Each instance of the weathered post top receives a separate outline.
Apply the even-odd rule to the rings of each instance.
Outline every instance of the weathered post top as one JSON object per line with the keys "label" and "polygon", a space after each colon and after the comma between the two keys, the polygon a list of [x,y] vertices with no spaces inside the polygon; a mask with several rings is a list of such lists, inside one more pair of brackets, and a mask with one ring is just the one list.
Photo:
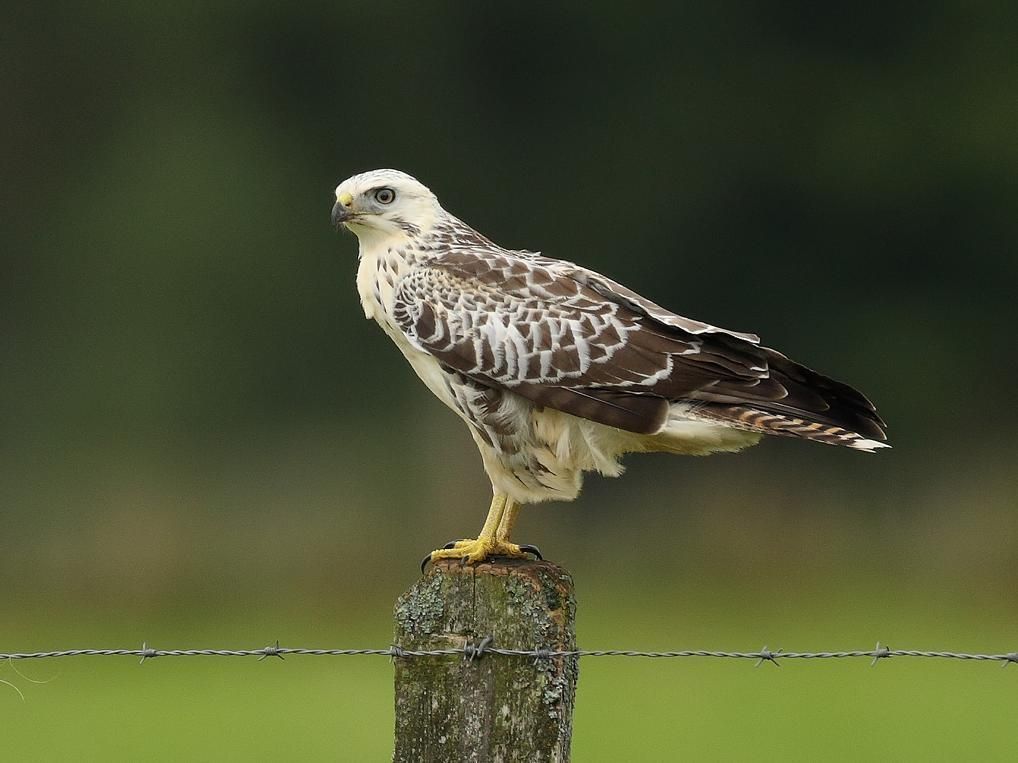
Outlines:
{"label": "weathered post top", "polygon": [[[395,660],[396,725],[394,762],[469,761],[478,763],[568,761],[577,673],[577,658],[532,658],[488,653],[473,661],[459,655],[399,658]],[[575,602],[572,579],[564,569],[545,561],[494,559],[472,567],[455,561],[439,561],[397,601],[395,609],[395,643],[405,649],[459,649],[491,637],[489,646],[509,649],[558,651],[575,649]]]}

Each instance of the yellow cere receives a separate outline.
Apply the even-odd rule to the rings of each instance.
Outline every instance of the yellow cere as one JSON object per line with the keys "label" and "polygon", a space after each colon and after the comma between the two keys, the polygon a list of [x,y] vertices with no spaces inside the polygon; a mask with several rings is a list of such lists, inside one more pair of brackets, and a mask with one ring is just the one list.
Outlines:
{"label": "yellow cere", "polygon": [[349,207],[352,203],[353,199],[352,195],[348,192],[344,192],[337,197],[338,202],[345,207]]}

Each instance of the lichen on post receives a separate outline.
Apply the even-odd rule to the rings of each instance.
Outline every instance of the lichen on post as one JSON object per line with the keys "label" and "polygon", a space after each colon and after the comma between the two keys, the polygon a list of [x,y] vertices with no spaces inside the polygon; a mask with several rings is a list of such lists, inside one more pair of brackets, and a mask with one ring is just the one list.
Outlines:
{"label": "lichen on post", "polygon": [[[464,655],[395,658],[395,695],[396,725],[394,760],[398,762],[441,761],[501,762],[522,761],[568,761],[577,673],[576,657],[535,658],[487,653],[472,661]],[[473,566],[447,561],[438,562],[395,603],[395,643],[406,650],[462,648],[491,636],[490,646],[510,649],[559,651],[575,649],[575,602],[572,579],[564,569],[545,561],[495,559]]]}

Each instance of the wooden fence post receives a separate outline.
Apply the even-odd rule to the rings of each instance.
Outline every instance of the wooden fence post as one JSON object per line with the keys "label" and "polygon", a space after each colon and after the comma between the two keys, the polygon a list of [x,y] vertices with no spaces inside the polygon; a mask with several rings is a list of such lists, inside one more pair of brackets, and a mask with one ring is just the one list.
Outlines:
{"label": "wooden fence post", "polygon": [[[577,657],[535,658],[487,653],[472,661],[461,655],[395,658],[395,762],[404,763],[427,761],[469,761],[479,763],[568,762],[577,672]],[[453,561],[439,561],[396,602],[394,643],[405,649],[448,649],[476,645],[490,635],[492,647],[528,650],[575,650],[575,600],[571,575],[551,562],[496,559],[472,567]]]}

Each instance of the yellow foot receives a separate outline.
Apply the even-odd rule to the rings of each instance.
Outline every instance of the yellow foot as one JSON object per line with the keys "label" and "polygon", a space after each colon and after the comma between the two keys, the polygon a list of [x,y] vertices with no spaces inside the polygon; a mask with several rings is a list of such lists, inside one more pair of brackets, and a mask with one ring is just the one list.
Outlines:
{"label": "yellow foot", "polygon": [[493,538],[481,538],[479,539],[469,539],[457,541],[446,548],[433,551],[430,556],[432,562],[442,559],[457,559],[473,564],[494,556],[509,557],[526,557],[527,552],[518,545]]}

